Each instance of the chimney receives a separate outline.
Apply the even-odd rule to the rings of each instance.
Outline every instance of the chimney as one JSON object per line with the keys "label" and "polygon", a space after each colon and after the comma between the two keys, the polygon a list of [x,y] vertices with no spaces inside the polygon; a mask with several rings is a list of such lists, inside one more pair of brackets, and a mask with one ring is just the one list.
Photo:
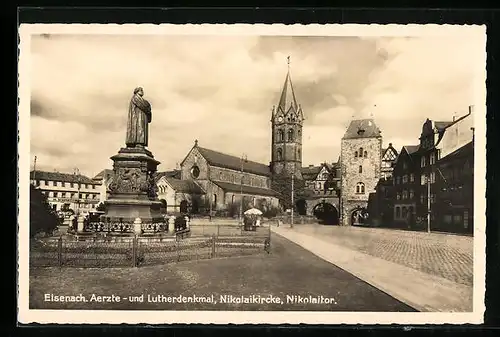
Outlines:
{"label": "chimney", "polygon": [[453,115],[453,121],[454,123],[456,119],[456,115]]}

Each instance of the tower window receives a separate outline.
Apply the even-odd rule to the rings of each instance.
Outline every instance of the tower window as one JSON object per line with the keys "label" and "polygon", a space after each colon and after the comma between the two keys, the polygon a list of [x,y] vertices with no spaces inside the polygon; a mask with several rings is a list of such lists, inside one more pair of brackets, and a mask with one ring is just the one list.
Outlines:
{"label": "tower window", "polygon": [[298,130],[297,133],[297,134],[300,139],[301,135],[301,130]]}
{"label": "tower window", "polygon": [[364,157],[367,158],[367,152],[365,149],[364,153]]}
{"label": "tower window", "polygon": [[279,129],[281,130],[278,130],[278,140],[282,142],[283,140],[284,142],[284,134],[283,130]]}
{"label": "tower window", "polygon": [[288,141],[290,142],[294,141],[294,131],[293,129],[289,129],[288,134]]}
{"label": "tower window", "polygon": [[364,183],[360,182],[358,184],[357,182],[356,189],[356,193],[359,194],[364,194],[365,192],[365,187]]}
{"label": "tower window", "polygon": [[356,159],[358,157],[358,153],[359,152],[355,151],[354,156]]}
{"label": "tower window", "polygon": [[363,155],[363,149],[364,148],[360,147],[359,152],[359,157],[362,157]]}
{"label": "tower window", "polygon": [[299,160],[300,160],[301,152],[301,150],[299,149],[297,149],[297,155]]}
{"label": "tower window", "polygon": [[359,165],[359,173],[363,173],[363,169],[362,165]]}
{"label": "tower window", "polygon": [[281,147],[280,149],[279,147],[277,150],[277,160],[280,161],[281,161],[283,156],[282,151]]}

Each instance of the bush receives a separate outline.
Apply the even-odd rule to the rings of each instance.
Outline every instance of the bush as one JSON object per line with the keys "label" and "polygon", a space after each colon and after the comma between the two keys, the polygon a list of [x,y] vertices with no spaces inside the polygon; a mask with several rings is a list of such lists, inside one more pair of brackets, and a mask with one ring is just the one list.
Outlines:
{"label": "bush", "polygon": [[268,218],[268,219],[276,217],[279,213],[280,215],[280,209],[276,207],[270,207],[266,209],[265,210],[263,213],[263,217]]}
{"label": "bush", "polygon": [[50,206],[45,195],[38,189],[37,189],[32,185],[30,185],[30,236],[34,237],[43,233],[50,234],[54,232],[61,224],[61,222],[57,214]]}

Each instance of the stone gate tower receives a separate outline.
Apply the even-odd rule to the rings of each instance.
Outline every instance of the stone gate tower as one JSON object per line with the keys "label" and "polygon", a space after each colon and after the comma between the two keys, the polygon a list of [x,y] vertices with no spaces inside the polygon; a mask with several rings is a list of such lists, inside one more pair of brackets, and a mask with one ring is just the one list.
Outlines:
{"label": "stone gate tower", "polygon": [[302,179],[301,171],[302,165],[302,129],[304,119],[301,106],[297,103],[290,74],[290,66],[289,66],[278,105],[273,107],[271,118],[272,131],[271,158],[271,170],[273,175],[281,174],[285,173],[290,174],[294,173],[295,178]]}
{"label": "stone gate tower", "polygon": [[363,214],[367,209],[369,193],[374,192],[377,183],[380,178],[381,172],[382,144],[382,138],[380,129],[376,126],[373,119],[359,119],[357,120],[352,120],[346,132],[341,140],[341,154],[340,158],[341,166],[341,225],[352,225],[353,221],[353,216],[357,217]]}

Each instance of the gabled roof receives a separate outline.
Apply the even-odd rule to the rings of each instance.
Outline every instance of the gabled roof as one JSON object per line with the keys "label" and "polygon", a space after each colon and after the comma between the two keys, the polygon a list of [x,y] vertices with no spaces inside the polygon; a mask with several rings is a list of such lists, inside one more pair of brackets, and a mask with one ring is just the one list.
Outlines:
{"label": "gabled roof", "polygon": [[361,119],[357,120],[352,120],[349,125],[342,139],[370,138],[374,138],[381,137],[381,131],[376,125],[373,119]]}
{"label": "gabled roof", "polygon": [[[241,170],[242,163],[242,159],[238,157],[198,146],[197,148],[200,154],[206,159],[209,164],[213,166],[222,167],[235,170]],[[271,172],[269,166],[264,164],[252,161],[246,160],[243,164],[243,172],[258,174],[259,175],[270,176]]]}
{"label": "gabled roof", "polygon": [[408,154],[412,154],[418,151],[420,147],[420,145],[406,145],[402,147],[406,150]]}
{"label": "gabled roof", "polygon": [[167,182],[175,191],[180,193],[199,194],[205,194],[205,193],[201,187],[194,181],[189,179],[185,180],[178,179],[171,177],[165,177],[165,178]]}
{"label": "gabled roof", "polygon": [[105,179],[107,180],[112,177],[113,173],[113,170],[109,169],[105,169],[101,171],[91,179],[96,180],[100,180]]}
{"label": "gabled roof", "polygon": [[67,173],[56,172],[32,170],[30,173],[30,179],[33,179],[33,177],[38,180],[54,181],[79,183],[90,184],[95,184],[93,185],[100,184],[86,176],[79,174],[79,175]]}
{"label": "gabled roof", "polygon": [[474,150],[474,141],[471,141],[456,150],[441,158],[440,158],[438,162],[443,162],[454,159],[462,157],[467,155],[472,151]]}
{"label": "gabled roof", "polygon": [[234,192],[246,194],[266,196],[276,196],[279,194],[273,190],[265,188],[262,188],[251,186],[236,184],[224,182],[212,182],[218,186],[226,192]]}
{"label": "gabled roof", "polygon": [[303,179],[308,180],[316,180],[317,176],[321,172],[323,168],[326,168],[329,173],[331,173],[332,169],[336,168],[334,164],[324,163],[320,164],[322,165],[317,166],[309,165],[311,166],[301,168],[301,171]]}

